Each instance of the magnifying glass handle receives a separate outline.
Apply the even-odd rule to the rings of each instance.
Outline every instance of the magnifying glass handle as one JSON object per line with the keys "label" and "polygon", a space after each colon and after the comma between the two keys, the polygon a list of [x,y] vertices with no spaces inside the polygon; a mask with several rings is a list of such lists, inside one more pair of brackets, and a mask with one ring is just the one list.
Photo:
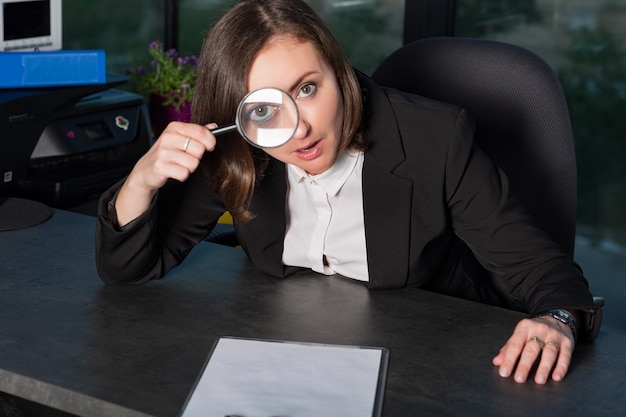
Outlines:
{"label": "magnifying glass handle", "polygon": [[216,136],[236,130],[237,128],[236,124],[232,124],[226,126],[220,127],[213,129],[210,130],[212,134]]}

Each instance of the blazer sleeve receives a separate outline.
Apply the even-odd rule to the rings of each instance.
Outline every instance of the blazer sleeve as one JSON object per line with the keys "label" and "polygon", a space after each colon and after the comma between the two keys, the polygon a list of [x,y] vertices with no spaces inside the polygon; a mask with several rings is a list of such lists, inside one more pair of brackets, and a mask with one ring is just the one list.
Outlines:
{"label": "blazer sleeve", "polygon": [[96,230],[96,267],[101,278],[106,284],[140,283],[148,280],[162,277],[170,270],[181,263],[196,244],[210,233],[225,210],[223,202],[217,195],[201,184],[196,176],[192,175],[184,184],[171,179],[159,192],[146,212],[121,229],[117,224],[114,202],[122,182],[115,185],[100,197]]}
{"label": "blazer sleeve", "polygon": [[471,121],[463,110],[459,118],[458,135],[450,142],[446,157],[445,194],[454,231],[469,247],[483,267],[491,272],[499,287],[504,289],[511,296],[521,301],[525,310],[532,314],[552,308],[574,309],[592,312],[596,309],[585,278],[579,266],[541,229],[537,227],[531,216],[526,213],[512,191],[506,176],[473,141],[473,135],[468,135],[472,130],[465,127]]}

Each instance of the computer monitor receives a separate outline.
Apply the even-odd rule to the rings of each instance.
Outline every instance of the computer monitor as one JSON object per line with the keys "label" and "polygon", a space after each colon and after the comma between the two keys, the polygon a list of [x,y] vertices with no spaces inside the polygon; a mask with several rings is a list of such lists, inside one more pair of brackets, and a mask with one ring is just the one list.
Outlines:
{"label": "computer monitor", "polygon": [[19,52],[43,50],[62,50],[62,0],[0,0],[0,52]]}

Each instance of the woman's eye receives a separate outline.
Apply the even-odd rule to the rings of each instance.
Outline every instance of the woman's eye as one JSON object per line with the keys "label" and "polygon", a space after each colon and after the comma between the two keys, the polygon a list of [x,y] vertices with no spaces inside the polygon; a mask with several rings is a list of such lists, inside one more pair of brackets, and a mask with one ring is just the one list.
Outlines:
{"label": "woman's eye", "polygon": [[253,118],[261,119],[267,117],[267,116],[269,112],[269,108],[266,106],[256,106],[254,110]]}
{"label": "woman's eye", "polygon": [[275,111],[277,110],[275,105],[267,104],[258,104],[248,111],[248,119],[255,123],[266,123],[271,120],[274,115]]}
{"label": "woman's eye", "polygon": [[302,86],[298,94],[298,98],[301,98],[310,96],[314,94],[316,90],[316,86],[313,84],[309,84]]}

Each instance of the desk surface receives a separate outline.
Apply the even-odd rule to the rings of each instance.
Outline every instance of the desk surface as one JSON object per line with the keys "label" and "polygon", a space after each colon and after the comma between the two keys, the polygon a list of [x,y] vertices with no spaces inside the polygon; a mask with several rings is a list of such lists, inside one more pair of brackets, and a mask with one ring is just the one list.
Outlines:
{"label": "desk surface", "polygon": [[310,342],[387,347],[391,352],[384,406],[385,417],[461,415],[493,416],[562,415],[616,415],[625,409],[626,335],[602,330],[595,343],[578,345],[570,373],[564,381],[539,386],[532,383],[520,384],[499,377],[490,361],[521,316],[517,313],[413,289],[369,291],[361,283],[341,278],[305,273],[283,281],[259,274],[240,250],[207,243],[195,248],[186,262],[163,279],[138,286],[105,287],[97,276],[94,264],[94,218],[57,210],[49,221],[37,227],[0,234],[0,391],[77,415],[96,416],[177,416],[216,338],[223,335]]}

